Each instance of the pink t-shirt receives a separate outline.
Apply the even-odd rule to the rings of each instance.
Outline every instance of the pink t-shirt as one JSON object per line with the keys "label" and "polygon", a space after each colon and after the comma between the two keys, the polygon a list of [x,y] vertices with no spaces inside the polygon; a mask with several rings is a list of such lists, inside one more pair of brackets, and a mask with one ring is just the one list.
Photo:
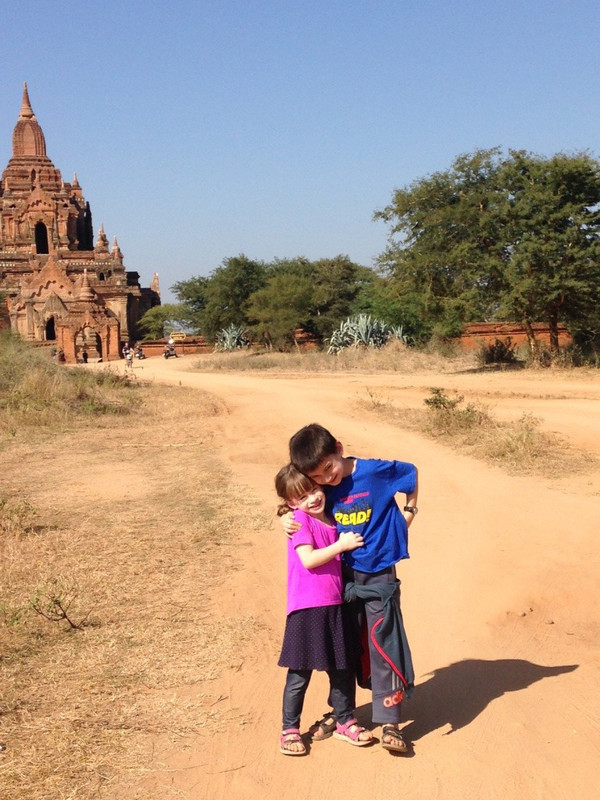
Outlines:
{"label": "pink t-shirt", "polygon": [[310,544],[315,549],[320,549],[334,543],[338,538],[335,525],[328,525],[297,509],[294,513],[294,519],[303,526],[288,541],[288,569],[287,614],[299,609],[342,604],[342,584],[340,555],[336,555],[332,560],[321,566],[309,570],[303,566],[295,548],[302,544]]}

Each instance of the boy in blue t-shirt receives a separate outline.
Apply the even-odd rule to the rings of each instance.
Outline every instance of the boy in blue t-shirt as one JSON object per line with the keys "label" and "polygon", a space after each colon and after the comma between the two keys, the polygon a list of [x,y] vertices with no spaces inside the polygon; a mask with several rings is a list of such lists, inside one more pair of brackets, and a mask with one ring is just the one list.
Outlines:
{"label": "boy in blue t-shirt", "polygon": [[[408,558],[407,531],[417,512],[417,470],[413,463],[344,457],[342,444],[325,428],[314,423],[301,428],[290,440],[290,459],[296,468],[326,488],[328,507],[335,519],[338,531],[355,531],[364,537],[364,546],[344,555],[355,595],[364,600],[368,634],[373,704],[373,721],[382,724],[382,747],[394,752],[405,753],[409,751],[400,731],[401,707],[406,691],[412,688],[412,664],[399,607],[399,594],[395,566],[400,559]],[[403,673],[384,650],[391,639],[391,651],[399,654],[397,661],[402,661]],[[395,500],[396,493],[405,493],[406,503],[402,514]],[[389,639],[382,646],[381,634]],[[285,526],[288,531],[293,525],[291,521]]]}

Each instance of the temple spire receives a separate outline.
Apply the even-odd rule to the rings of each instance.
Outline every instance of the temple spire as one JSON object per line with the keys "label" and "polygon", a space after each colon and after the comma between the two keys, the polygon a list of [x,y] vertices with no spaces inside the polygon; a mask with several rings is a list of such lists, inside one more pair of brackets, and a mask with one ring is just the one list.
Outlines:
{"label": "temple spire", "polygon": [[26,81],[24,82],[23,89],[23,95],[22,104],[19,116],[19,120],[25,120],[29,119],[36,120],[36,118],[31,105],[28,93],[28,89]]}
{"label": "temple spire", "polygon": [[13,156],[18,157],[46,157],[46,145],[43,132],[32,109],[28,93],[27,83],[25,81],[23,89],[23,98],[18,120],[13,132]]}

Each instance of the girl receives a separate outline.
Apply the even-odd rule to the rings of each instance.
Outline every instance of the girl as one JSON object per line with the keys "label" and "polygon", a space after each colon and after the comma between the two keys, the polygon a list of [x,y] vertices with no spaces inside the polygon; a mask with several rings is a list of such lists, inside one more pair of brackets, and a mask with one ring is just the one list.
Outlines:
{"label": "girl", "polygon": [[300,736],[299,725],[305,695],[314,669],[328,672],[330,686],[329,703],[334,710],[309,729],[313,741],[319,741],[332,735],[357,746],[368,745],[372,739],[371,733],[357,723],[355,716],[355,682],[351,655],[346,645],[342,607],[342,585],[340,553],[363,546],[362,536],[352,532],[343,533],[338,537],[335,526],[325,510],[325,493],[320,487],[290,464],[280,470],[275,479],[277,495],[284,501],[277,512],[281,515],[291,510],[301,527],[288,541],[287,618],[281,655],[278,664],[288,668],[283,698],[283,724],[279,751],[285,755],[300,756],[307,752]]}

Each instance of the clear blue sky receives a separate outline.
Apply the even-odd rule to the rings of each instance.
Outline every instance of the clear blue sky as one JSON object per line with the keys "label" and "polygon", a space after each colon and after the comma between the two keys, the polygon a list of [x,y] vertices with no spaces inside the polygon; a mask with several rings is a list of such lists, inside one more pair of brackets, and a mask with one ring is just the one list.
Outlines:
{"label": "clear blue sky", "polygon": [[386,245],[386,227],[371,216],[390,201],[394,189],[449,166],[457,155],[492,146],[525,149],[543,155],[586,150],[596,157],[600,148],[600,88],[597,65],[600,48],[600,4],[595,0],[453,0],[362,0],[80,0],[70,3],[47,0],[0,0],[0,170],[10,158],[12,133],[20,108],[23,82],[27,80],[32,106],[45,134],[48,154],[67,181],[76,173],[92,209],[95,236],[102,222],[110,242],[116,234],[128,269],[139,271],[144,285],[159,271],[164,302],[173,299],[167,289],[176,281],[210,273],[224,258],[241,254],[264,260],[302,255],[314,259],[344,254],[368,267]]}

